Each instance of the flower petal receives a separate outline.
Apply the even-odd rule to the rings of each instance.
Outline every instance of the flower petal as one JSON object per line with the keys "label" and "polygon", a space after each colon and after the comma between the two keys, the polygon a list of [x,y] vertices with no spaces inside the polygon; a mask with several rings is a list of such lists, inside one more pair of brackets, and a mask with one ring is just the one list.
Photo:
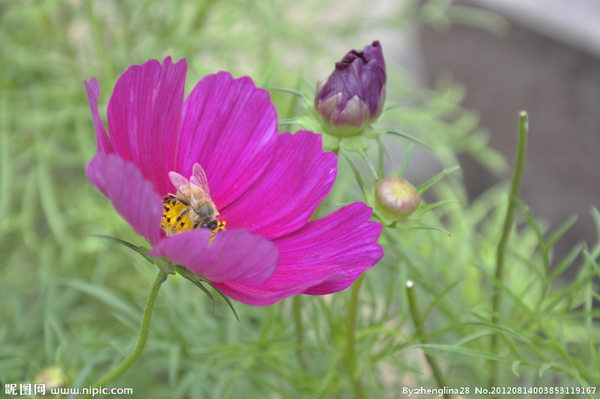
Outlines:
{"label": "flower petal", "polygon": [[112,203],[115,209],[133,228],[136,233],[148,239],[153,246],[160,240],[162,233],[160,226],[162,215],[162,203],[161,198],[154,190],[152,183],[145,179],[134,163],[127,162],[115,154],[105,154],[99,153],[87,164],[86,173],[89,181],[97,187]]}
{"label": "flower petal", "polygon": [[337,168],[337,157],[331,152],[324,153],[322,149],[321,136],[307,131],[299,131],[293,135],[287,134],[279,136],[278,147],[267,169],[249,189],[227,207],[220,210],[222,220],[226,221],[228,226],[234,228],[244,226],[254,233],[272,239],[293,232],[306,224],[316,208],[329,191],[335,179]]}
{"label": "flower petal", "polygon": [[98,151],[106,154],[114,152],[109,138],[107,134],[102,120],[99,114],[97,100],[101,91],[97,80],[94,76],[89,83],[84,81],[91,111],[93,124],[95,132]]}
{"label": "flower petal", "polygon": [[279,264],[274,274],[266,284],[252,287],[236,283],[226,283],[217,285],[225,294],[238,301],[257,306],[269,305],[289,296],[302,293],[316,295],[326,294],[339,291],[346,288],[365,270],[374,266],[383,257],[383,251],[376,241],[382,229],[380,224],[368,221],[372,213],[371,209],[362,203],[356,203],[345,207],[321,219],[310,222],[302,229],[273,241],[280,250]]}
{"label": "flower petal", "polygon": [[210,230],[206,229],[197,229],[164,238],[150,251],[150,256],[165,257],[175,264],[185,266],[188,270],[205,277],[213,283],[218,283],[231,281],[250,286],[263,284],[271,277],[277,265],[279,255],[279,251],[274,243],[262,237],[253,235],[246,229],[229,230],[218,232],[212,244],[209,244]]}
{"label": "flower petal", "polygon": [[199,163],[206,173],[210,187],[212,198],[220,209],[234,200],[258,179],[270,161],[277,144],[277,114],[267,91],[257,88],[249,77],[234,79],[226,71],[204,77],[196,86],[185,101],[178,153],[179,166],[175,170],[185,176],[191,176],[194,163]]}
{"label": "flower petal", "polygon": [[184,58],[174,65],[168,56],[161,65],[157,60],[151,60],[142,65],[131,66],[118,80],[108,106],[108,121],[110,135],[115,152],[127,161],[133,162],[140,170],[145,178],[153,183],[157,193],[162,196],[174,191],[167,174],[176,167],[176,152],[182,113],[185,79],[187,68]]}

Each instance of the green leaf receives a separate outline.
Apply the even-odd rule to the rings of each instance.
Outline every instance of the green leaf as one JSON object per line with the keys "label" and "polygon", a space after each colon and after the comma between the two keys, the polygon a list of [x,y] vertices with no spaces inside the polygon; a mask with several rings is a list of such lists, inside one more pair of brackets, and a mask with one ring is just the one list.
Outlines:
{"label": "green leaf", "polygon": [[440,300],[450,291],[456,286],[464,280],[460,279],[446,287],[435,299],[434,299],[423,313],[420,320],[424,321],[426,320],[428,316],[431,311]]}
{"label": "green leaf", "polygon": [[418,208],[419,216],[420,217],[427,213],[428,212],[438,207],[451,203],[460,203],[460,201],[456,200],[443,200],[445,201],[441,201],[426,205],[423,205]]}
{"label": "green leaf", "polygon": [[398,175],[398,177],[403,177],[405,173],[409,163],[412,153],[414,147],[414,143],[410,143],[407,149],[403,162],[401,169]]}
{"label": "green leaf", "polygon": [[405,102],[406,103],[398,103],[390,105],[388,105],[384,106],[384,112],[397,107],[403,106],[409,104]]}
{"label": "green leaf", "polygon": [[540,249],[544,266],[544,277],[546,277],[549,271],[550,266],[549,247],[547,243],[544,238],[544,234],[536,219],[530,211],[528,205],[519,198],[517,197],[512,199],[518,207],[519,206],[524,214],[528,223],[533,229],[536,235]]}
{"label": "green leaf", "polygon": [[346,153],[342,151],[341,153],[347,161],[351,167],[357,181],[361,189],[366,201],[368,191],[365,186],[363,181],[358,171],[350,159],[346,154]]}
{"label": "green leaf", "polygon": [[422,224],[418,224],[413,227],[414,229],[418,229],[433,230],[440,231],[449,236],[451,236],[451,234],[446,230],[440,227],[431,225]]}
{"label": "green leaf", "polygon": [[521,364],[521,360],[515,360],[512,364],[512,370],[514,374],[518,377],[520,376],[519,371],[518,369],[520,364]]}
{"label": "green leaf", "polygon": [[299,117],[295,117],[279,121],[277,125],[299,125],[302,129],[309,130],[316,133],[323,133],[323,129],[320,122],[316,119],[310,116],[303,116]]}
{"label": "green leaf", "polygon": [[234,314],[238,322],[240,321],[237,313],[231,301],[226,295],[213,285],[210,281],[206,280],[205,282],[210,285],[213,289],[219,293],[226,302]]}
{"label": "green leaf", "polygon": [[496,277],[483,267],[477,264],[472,265],[476,268],[488,278],[492,281],[495,286],[499,288],[504,292],[506,292],[521,309],[526,312],[533,322],[539,322],[539,319],[537,315],[522,299],[506,286],[500,282],[498,280]]}
{"label": "green leaf", "polygon": [[399,131],[394,129],[386,130],[386,134],[387,133],[399,136],[407,139],[425,146],[431,150],[431,146],[424,142],[407,133]]}
{"label": "green leaf", "polygon": [[566,268],[568,268],[575,260],[579,255],[584,246],[583,242],[579,244],[572,248],[571,250],[555,268],[548,278],[549,281],[552,281],[562,274]]}
{"label": "green leaf", "polygon": [[151,263],[154,263],[152,258],[149,254],[149,249],[144,247],[135,245],[120,239],[114,237],[102,235],[90,235],[93,237],[99,238],[111,241],[117,243],[126,247],[138,253]]}
{"label": "green leaf", "polygon": [[283,88],[273,87],[275,88],[270,88],[270,90],[274,90],[284,92],[290,93],[300,97],[304,99],[309,99],[308,95],[298,90],[293,89]]}
{"label": "green leaf", "polygon": [[360,151],[360,152],[372,173],[376,181],[378,179],[378,175],[376,171],[373,163],[367,151],[362,150],[364,151]]}
{"label": "green leaf", "polygon": [[406,349],[420,348],[421,349],[432,349],[441,350],[447,352],[456,353],[474,357],[497,361],[502,362],[509,363],[513,362],[513,359],[496,355],[486,352],[474,349],[461,347],[457,346],[440,344],[418,344],[407,347]]}
{"label": "green leaf", "polygon": [[378,135],[377,137],[378,143],[378,163],[377,176],[377,180],[383,179],[384,175],[384,154],[386,151],[386,149],[382,140],[382,135]]}
{"label": "green leaf", "polygon": [[145,247],[141,246],[137,246],[125,241],[114,237],[102,235],[92,235],[92,237],[102,238],[116,243],[124,246],[138,253],[151,263],[155,264],[159,269],[165,273],[161,282],[164,282],[169,274],[175,274],[175,271],[170,261],[165,258],[150,257],[149,253],[149,249]]}
{"label": "green leaf", "polygon": [[540,368],[539,373],[539,377],[542,377],[543,373],[547,370],[552,367],[552,363],[544,363]]}
{"label": "green leaf", "polygon": [[577,220],[578,219],[577,215],[573,215],[562,225],[557,230],[552,236],[548,239],[547,244],[549,248],[553,247],[556,242],[568,231]]}
{"label": "green leaf", "polygon": [[107,288],[84,281],[76,279],[72,279],[65,282],[67,286],[74,288],[91,296],[94,297],[102,302],[107,306],[120,313],[127,316],[128,318],[137,322],[141,316],[140,310],[123,300],[115,293]]}
{"label": "green leaf", "polygon": [[446,176],[452,173],[460,168],[461,167],[457,165],[449,169],[447,169],[443,171],[437,175],[433,177],[426,182],[419,186],[417,188],[418,194],[422,196],[429,188],[442,179]]}
{"label": "green leaf", "polygon": [[176,268],[178,274],[195,284],[199,288],[211,299],[212,305],[212,310],[214,314],[215,308],[215,302],[214,298],[210,292],[203,286],[203,282],[209,285],[222,296],[234,314],[234,315],[239,323],[239,318],[237,313],[230,299],[217,288],[207,279],[199,275],[192,272],[186,268],[180,265],[175,265],[175,270]]}
{"label": "green leaf", "polygon": [[446,334],[455,331],[467,328],[480,329],[485,329],[505,335],[507,335],[517,339],[528,345],[532,343],[531,341],[522,335],[517,333],[514,331],[507,328],[501,327],[492,323],[491,322],[480,322],[466,322],[431,333],[426,336],[426,340],[437,336]]}

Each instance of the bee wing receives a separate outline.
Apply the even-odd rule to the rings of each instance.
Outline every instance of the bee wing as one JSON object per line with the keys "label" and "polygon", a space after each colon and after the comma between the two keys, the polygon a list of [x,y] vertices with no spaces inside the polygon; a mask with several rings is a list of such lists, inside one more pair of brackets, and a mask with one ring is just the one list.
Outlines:
{"label": "bee wing", "polygon": [[207,178],[205,173],[202,167],[196,162],[193,167],[193,174],[190,180],[191,183],[201,188],[205,193],[208,198],[210,198],[210,192]]}
{"label": "bee wing", "polygon": [[181,187],[185,186],[188,186],[190,183],[187,179],[178,173],[173,171],[172,171],[170,172],[169,173],[169,177],[172,183],[178,191]]}

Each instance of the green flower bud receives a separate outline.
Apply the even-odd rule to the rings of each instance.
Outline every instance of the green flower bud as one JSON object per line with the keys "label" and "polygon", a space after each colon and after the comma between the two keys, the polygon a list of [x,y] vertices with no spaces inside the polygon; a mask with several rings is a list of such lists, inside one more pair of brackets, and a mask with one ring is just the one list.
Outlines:
{"label": "green flower bud", "polygon": [[401,219],[406,217],[413,213],[419,207],[421,200],[420,195],[412,184],[403,178],[395,177],[386,177],[377,182],[375,190],[375,197],[380,211],[386,216],[392,219]]}
{"label": "green flower bud", "polygon": [[34,384],[45,384],[47,391],[51,388],[57,388],[66,387],[68,383],[67,378],[63,371],[60,367],[56,366],[52,366],[44,369],[37,374],[34,379]]}

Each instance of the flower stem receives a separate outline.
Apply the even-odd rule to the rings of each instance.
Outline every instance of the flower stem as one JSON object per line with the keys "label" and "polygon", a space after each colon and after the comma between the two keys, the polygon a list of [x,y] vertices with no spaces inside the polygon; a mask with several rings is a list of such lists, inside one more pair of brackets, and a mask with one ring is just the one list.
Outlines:
{"label": "flower stem", "polygon": [[[528,114],[524,111],[519,112],[518,135],[518,145],[511,191],[505,221],[501,238],[497,248],[495,277],[498,283],[502,284],[506,248],[514,220],[515,200],[519,195],[520,188],[524,166],[527,143],[528,127]],[[498,286],[493,297],[492,310],[492,323],[496,324],[499,321],[497,316],[499,311],[502,295],[502,291]],[[497,363],[492,361],[490,369],[490,373],[489,386],[496,386],[497,374]],[[491,338],[491,354],[496,354],[498,342],[498,335],[494,334]]]}
{"label": "flower stem", "polygon": [[357,368],[356,349],[356,340],[355,336],[357,313],[359,291],[364,278],[364,274],[361,274],[355,281],[352,287],[349,311],[348,324],[347,356],[349,375],[353,385],[356,399],[361,399],[365,398],[364,391],[360,378],[356,372]]}
{"label": "flower stem", "polygon": [[292,307],[293,311],[293,316],[296,332],[297,345],[296,354],[301,367],[305,372],[308,368],[306,361],[303,354],[302,348],[304,341],[304,331],[302,321],[302,308],[301,297],[297,295],[293,297]]}
{"label": "flower stem", "polygon": [[[406,282],[407,294],[410,310],[416,330],[416,335],[419,341],[425,344],[427,340],[420,338],[426,336],[426,332],[418,310],[417,302],[414,287],[414,283],[410,280]],[[438,384],[439,388],[443,390],[446,385],[445,384],[443,375],[435,358],[434,359],[431,355],[425,354],[426,360],[428,363]],[[449,399],[449,395],[444,393],[444,398]]]}
{"label": "flower stem", "polygon": [[[148,296],[143,315],[138,340],[133,352],[126,358],[122,362],[93,385],[94,388],[107,385],[108,384],[128,369],[141,355],[146,345],[150,329],[150,325],[157,296],[163,281],[163,272],[159,271]],[[88,398],[92,395],[87,395],[82,398]]]}

